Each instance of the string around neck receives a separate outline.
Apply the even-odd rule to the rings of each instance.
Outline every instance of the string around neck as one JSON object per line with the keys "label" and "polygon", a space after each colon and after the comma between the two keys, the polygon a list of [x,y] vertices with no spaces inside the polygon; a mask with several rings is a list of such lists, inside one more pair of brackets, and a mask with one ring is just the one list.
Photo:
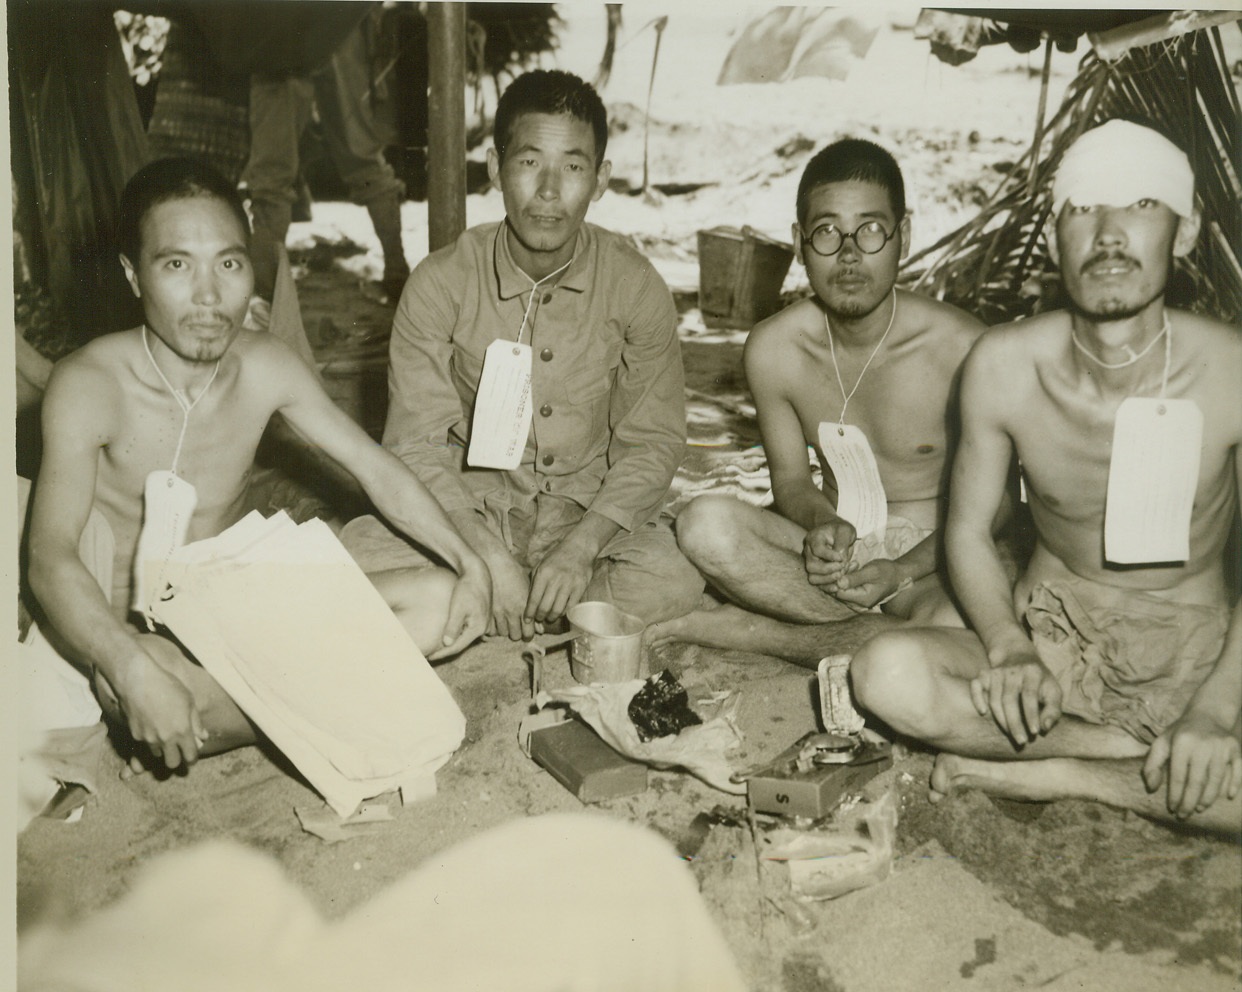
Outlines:
{"label": "string around neck", "polygon": [[183,421],[170,470],[173,475],[177,475],[177,468],[188,425],[189,414],[207,392],[217,376],[220,366],[220,359],[217,360],[208,381],[192,401],[184,391],[175,389],[159,367],[149,346],[146,326],[144,322],[141,334],[145,352],[152,366],[162,382],[183,412]]}
{"label": "string around neck", "polygon": [[1101,367],[1110,370],[1117,370],[1129,367],[1145,357],[1162,337],[1167,337],[1171,332],[1167,312],[1165,312],[1161,329],[1141,351],[1136,353],[1127,345],[1123,346],[1130,356],[1120,363],[1109,363],[1104,361],[1087,348],[1078,337],[1071,324],[1070,334],[1073,344],[1078,350],[1092,361]]}
{"label": "string around neck", "polygon": [[537,281],[531,279],[532,284],[528,301],[525,310],[516,343],[522,343],[523,335],[526,329],[531,309],[537,295],[537,291],[542,284],[563,272],[571,265],[576,256],[572,256],[569,260],[560,267]]}
{"label": "string around neck", "polygon": [[830,346],[830,352],[837,381],[843,397],[843,404],[839,422],[840,427],[844,426],[848,404],[859,387],[863,378],[894,325],[897,307],[896,287],[892,291],[892,308],[889,323],[863,367],[854,385],[847,394],[844,386],[835,352],[834,337],[826,310],[823,315]]}

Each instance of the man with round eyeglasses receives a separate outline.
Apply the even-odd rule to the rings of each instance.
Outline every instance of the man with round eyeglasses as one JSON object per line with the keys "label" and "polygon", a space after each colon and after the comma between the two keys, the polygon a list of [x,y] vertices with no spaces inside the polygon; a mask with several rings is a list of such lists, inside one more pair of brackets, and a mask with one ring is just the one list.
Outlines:
{"label": "man with round eyeglasses", "polygon": [[[758,325],[748,338],[743,357],[770,469],[774,507],[762,509],[729,497],[703,496],[686,506],[677,520],[678,544],[725,600],[663,624],[652,633],[656,642],[674,640],[757,651],[811,663],[831,652],[842,622],[867,612],[929,624],[962,624],[940,574],[937,530],[942,521],[951,438],[948,413],[958,367],[984,325],[958,308],[895,288],[898,268],[911,243],[901,170],[886,149],[863,139],[843,139],[823,149],[809,161],[799,184],[793,240],[814,293]],[[807,448],[812,447],[823,478],[822,488],[815,483]]]}

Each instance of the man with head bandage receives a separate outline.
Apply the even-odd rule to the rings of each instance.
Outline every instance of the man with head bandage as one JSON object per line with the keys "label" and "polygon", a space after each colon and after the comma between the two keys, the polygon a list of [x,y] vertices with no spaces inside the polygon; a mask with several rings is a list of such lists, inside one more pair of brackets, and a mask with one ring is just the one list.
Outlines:
{"label": "man with head bandage", "polygon": [[[1226,545],[1237,526],[1242,408],[1235,389],[1242,378],[1242,338],[1237,329],[1205,316],[1166,308],[1163,295],[1175,260],[1191,252],[1199,234],[1192,170],[1186,155],[1154,129],[1115,119],[1083,134],[1067,151],[1055,177],[1048,239],[1070,306],[991,330],[979,340],[964,364],[961,391],[962,440],[953,465],[946,545],[950,577],[973,631],[909,630],[877,636],[855,657],[852,672],[858,702],[897,729],[940,749],[930,783],[934,800],[966,787],[1023,800],[1087,799],[1237,835],[1242,829],[1242,614],[1224,568]],[[1012,594],[991,528],[1016,456],[1036,533],[1035,549]]]}

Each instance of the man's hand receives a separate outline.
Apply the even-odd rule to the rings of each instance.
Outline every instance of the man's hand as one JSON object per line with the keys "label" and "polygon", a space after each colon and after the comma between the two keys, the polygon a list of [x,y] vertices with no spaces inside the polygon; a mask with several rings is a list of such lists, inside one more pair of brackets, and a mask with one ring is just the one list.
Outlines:
{"label": "man's hand", "polygon": [[488,558],[487,564],[491,577],[491,623],[487,631],[508,637],[512,640],[531,640],[537,631],[533,619],[525,614],[531,586],[531,581],[526,569],[509,554],[505,552]]}
{"label": "man's hand", "polygon": [[902,577],[900,568],[892,561],[887,559],[876,559],[844,575],[833,585],[826,586],[826,591],[830,592],[840,601],[868,609],[890,598],[902,588]]}
{"label": "man's hand", "polygon": [[583,546],[570,535],[554,546],[534,570],[526,614],[543,624],[563,616],[566,611],[580,601],[593,573],[596,556],[591,548]]}
{"label": "man's hand", "polygon": [[1061,688],[1032,647],[1011,652],[971,681],[970,688],[971,698],[978,713],[983,716],[991,715],[1000,727],[1019,748],[1052,728],[1061,716]]}
{"label": "man's hand", "polygon": [[197,760],[201,746],[208,736],[190,691],[175,673],[175,667],[187,663],[177,646],[163,637],[142,634],[138,639],[144,653],[133,660],[112,684],[98,671],[95,678],[103,690],[113,695],[134,741],[144,745],[156,760],[161,760],[168,769],[176,769],[184,763],[187,767]]}
{"label": "man's hand", "polygon": [[1219,720],[1197,708],[1192,706],[1153,742],[1142,771],[1145,784],[1150,793],[1156,791],[1167,778],[1167,807],[1171,813],[1183,819],[1208,808],[1223,794],[1231,800],[1242,790],[1242,745],[1239,740],[1239,727],[1226,727]]}
{"label": "man's hand", "polygon": [[856,535],[854,527],[847,521],[838,519],[809,530],[804,539],[803,552],[804,564],[809,582],[817,586],[827,586],[835,584],[845,572],[848,565],[851,551]]}
{"label": "man's hand", "polygon": [[444,646],[429,655],[429,660],[435,660],[458,653],[483,634],[488,627],[492,614],[492,579],[487,567],[480,562],[477,566],[464,568],[453,589],[442,640]]}

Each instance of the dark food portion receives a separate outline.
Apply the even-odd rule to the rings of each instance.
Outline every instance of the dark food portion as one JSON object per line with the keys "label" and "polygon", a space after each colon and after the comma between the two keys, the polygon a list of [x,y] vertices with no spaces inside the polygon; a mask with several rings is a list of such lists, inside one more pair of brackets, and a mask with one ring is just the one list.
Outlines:
{"label": "dark food portion", "polygon": [[630,701],[627,712],[635,726],[642,741],[676,734],[686,727],[703,723],[701,718],[689,708],[688,692],[672,674],[665,670],[648,678],[643,686]]}

